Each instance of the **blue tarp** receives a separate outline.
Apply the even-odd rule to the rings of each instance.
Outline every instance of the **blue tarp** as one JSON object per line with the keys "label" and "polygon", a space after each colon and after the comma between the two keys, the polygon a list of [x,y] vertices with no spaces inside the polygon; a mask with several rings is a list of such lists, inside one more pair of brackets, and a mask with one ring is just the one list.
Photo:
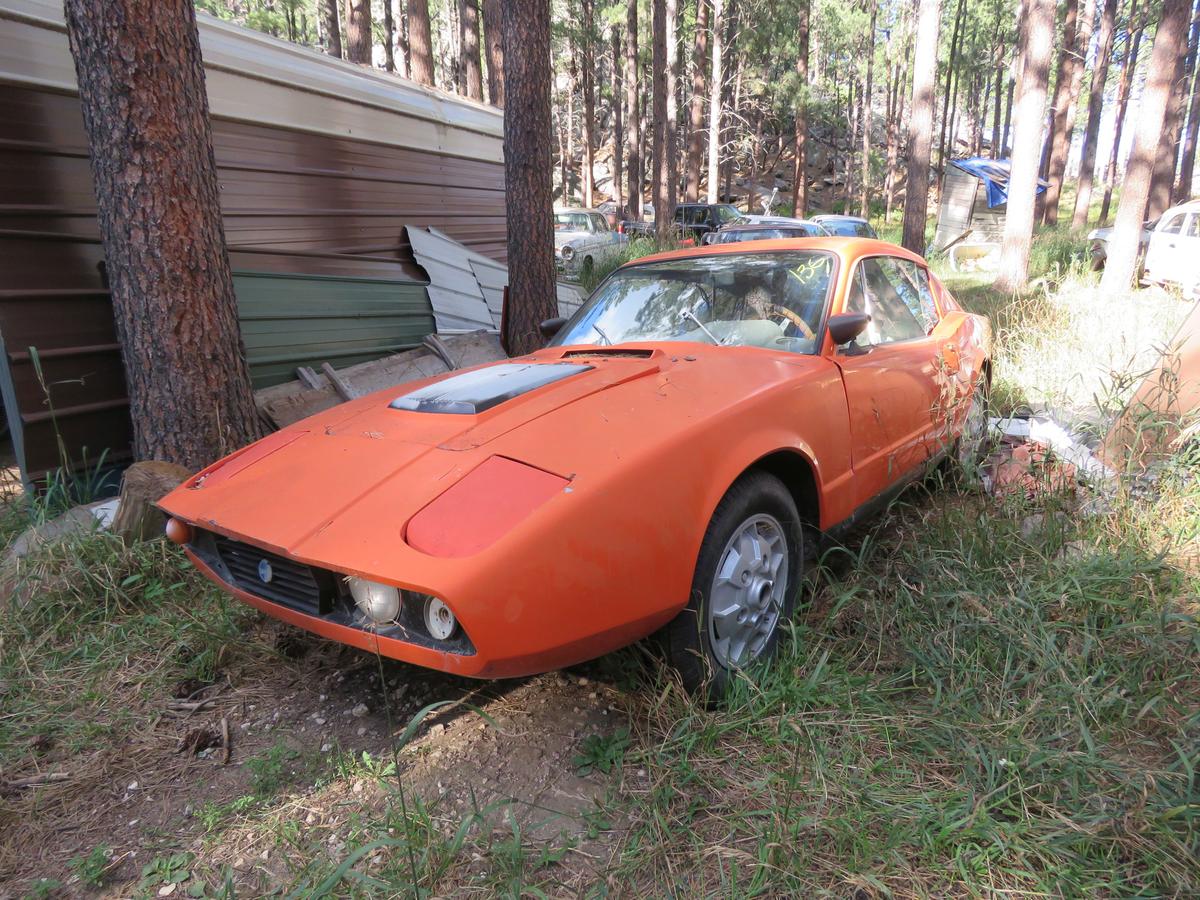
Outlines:
{"label": "blue tarp", "polygon": [[[983,181],[987,189],[987,202],[989,208],[1004,205],[1008,198],[1008,186],[1010,171],[1010,161],[978,157],[966,159],[951,160],[951,164]],[[1045,191],[1048,185],[1044,180],[1039,179],[1037,193]]]}

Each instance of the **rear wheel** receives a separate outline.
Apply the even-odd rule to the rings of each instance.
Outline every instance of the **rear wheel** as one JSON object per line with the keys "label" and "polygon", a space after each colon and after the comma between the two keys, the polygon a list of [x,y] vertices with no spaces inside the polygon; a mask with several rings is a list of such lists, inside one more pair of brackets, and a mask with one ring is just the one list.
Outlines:
{"label": "rear wheel", "polygon": [[971,399],[962,430],[957,443],[957,458],[962,470],[973,473],[980,462],[985,448],[989,411],[989,391],[986,374],[981,374]]}
{"label": "rear wheel", "polygon": [[792,615],[802,564],[802,528],[795,502],[782,482],[766,472],[752,472],[739,479],[720,502],[706,532],[695,570],[689,605],[664,629],[669,659],[689,690],[715,700],[723,696],[737,671],[774,657],[782,624]]}

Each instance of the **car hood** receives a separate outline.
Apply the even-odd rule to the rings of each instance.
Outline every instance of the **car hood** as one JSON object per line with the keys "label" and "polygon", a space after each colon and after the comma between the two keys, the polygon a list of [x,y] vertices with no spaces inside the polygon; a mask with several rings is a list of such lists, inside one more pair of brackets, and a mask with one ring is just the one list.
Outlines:
{"label": "car hood", "polygon": [[587,236],[588,232],[570,231],[555,231],[555,248],[560,248],[566,244]]}
{"label": "car hood", "polygon": [[[367,509],[387,509],[383,529],[400,528],[410,517],[489,456],[504,456],[571,479],[586,472],[589,459],[597,459],[595,436],[588,437],[578,424],[639,417],[654,426],[635,430],[649,440],[661,440],[796,374],[798,368],[819,365],[818,359],[741,347],[672,343],[625,348],[549,349],[530,356],[394,387],[328,410],[281,431],[212,466],[164,498],[159,505],[172,515],[304,557],[304,545],[331,529],[370,534]],[[614,427],[609,438],[616,454],[628,448],[630,431]]]}

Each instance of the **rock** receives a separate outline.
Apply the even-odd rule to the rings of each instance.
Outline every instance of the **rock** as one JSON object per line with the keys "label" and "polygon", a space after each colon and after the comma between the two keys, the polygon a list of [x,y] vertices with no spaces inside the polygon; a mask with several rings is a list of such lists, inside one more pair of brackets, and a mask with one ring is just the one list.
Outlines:
{"label": "rock", "polygon": [[350,711],[352,716],[359,718],[366,717],[369,713],[369,707],[364,703],[359,703]]}

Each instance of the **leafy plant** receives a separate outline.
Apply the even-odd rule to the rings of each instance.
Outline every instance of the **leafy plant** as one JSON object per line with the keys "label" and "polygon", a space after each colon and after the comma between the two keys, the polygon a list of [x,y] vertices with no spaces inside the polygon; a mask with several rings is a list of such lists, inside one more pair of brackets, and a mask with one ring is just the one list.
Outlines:
{"label": "leafy plant", "polygon": [[106,844],[98,844],[85,856],[71,858],[68,862],[68,866],[85,885],[96,887],[101,885],[105,873],[111,861],[112,851],[110,846]]}
{"label": "leafy plant", "polygon": [[579,774],[585,776],[596,770],[607,773],[621,764],[630,742],[629,732],[627,728],[622,727],[607,735],[599,734],[587,736],[581,744],[580,751],[574,758],[574,764]]}

